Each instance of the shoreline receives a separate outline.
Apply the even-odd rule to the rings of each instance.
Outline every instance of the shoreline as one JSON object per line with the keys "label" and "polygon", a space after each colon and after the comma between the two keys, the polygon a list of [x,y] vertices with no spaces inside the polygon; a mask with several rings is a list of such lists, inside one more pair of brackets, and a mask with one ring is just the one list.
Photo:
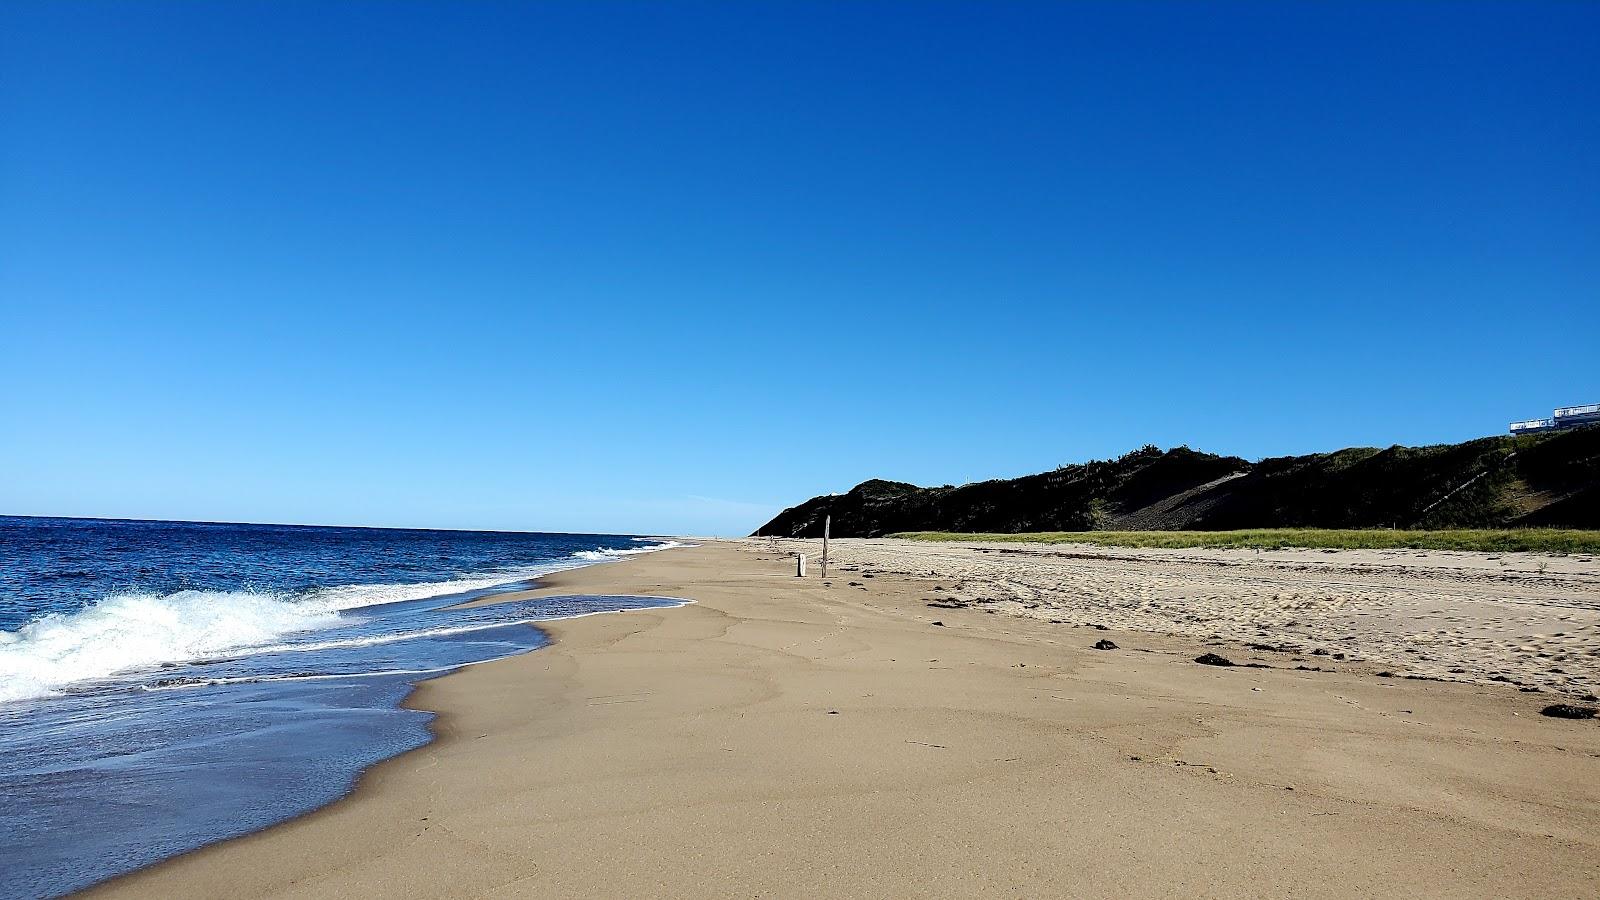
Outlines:
{"label": "shoreline", "polygon": [[[492,658],[472,661],[440,669],[388,674],[407,674],[413,678],[405,695],[388,708],[427,713],[426,742],[369,764],[357,771],[348,789],[340,795],[317,806],[249,831],[216,839],[206,844],[122,873],[110,876],[71,892],[65,896],[83,896],[124,879],[213,848],[250,838],[273,829],[313,817],[357,794],[375,770],[399,761],[411,754],[426,750],[440,739],[437,723],[448,712],[417,705],[417,695],[425,685],[481,666],[518,658],[547,649],[559,639],[553,627],[557,623],[642,610],[633,609],[600,609],[544,620],[534,620],[522,623],[538,632],[547,643]],[[553,589],[554,581],[564,575],[628,560],[640,554],[631,552],[624,555],[599,558],[549,571],[519,582],[510,582],[499,588],[478,588],[463,592],[464,596],[453,605],[442,607],[445,611],[482,607],[534,596],[563,596],[570,593]],[[650,597],[644,599],[672,601],[672,606],[642,609],[672,609],[695,601],[676,597]],[[352,674],[325,677],[345,679],[366,677],[374,673]]]}
{"label": "shoreline", "polygon": [[[692,598],[650,596],[654,599],[677,600],[676,607],[605,610],[528,623],[547,637],[549,644],[497,658],[471,662],[437,674],[423,673],[397,707],[429,714],[427,743],[374,763],[361,771],[352,787],[340,797],[313,809],[244,834],[226,838],[131,871],[115,875],[66,896],[85,897],[120,892],[123,882],[152,874],[190,858],[212,853],[280,829],[312,821],[341,805],[361,798],[368,791],[376,790],[375,783],[383,779],[385,768],[397,767],[413,755],[426,752],[449,736],[448,721],[453,712],[420,699],[429,685],[468,673],[474,669],[518,660],[552,649],[563,640],[561,624],[628,613],[644,613],[668,611],[696,603]],[[561,588],[569,576],[630,562],[653,553],[695,546],[681,544],[659,550],[600,559],[538,575],[531,580],[532,587],[471,592],[477,594],[449,608],[460,609],[538,597],[561,596],[580,592]],[[594,591],[588,593],[621,593]],[[663,537],[663,541],[679,540]]]}
{"label": "shoreline", "polygon": [[[688,601],[657,597],[563,596],[528,602],[472,603],[539,586],[524,568],[497,579],[453,579],[428,596],[357,608],[325,628],[303,628],[226,659],[149,667],[92,689],[3,710],[8,756],[0,780],[7,788],[0,815],[16,831],[0,875],[0,896],[63,896],[219,843],[250,835],[323,809],[349,795],[370,769],[435,741],[434,713],[408,702],[420,684],[486,662],[536,651],[554,640],[539,624],[638,608],[671,608]],[[197,628],[215,628],[216,618],[237,615],[236,593],[207,596],[216,613],[196,615]],[[291,604],[272,598],[242,611],[290,617]],[[550,565],[539,576],[606,562],[596,554],[592,561]],[[324,625],[334,616],[292,618]],[[124,626],[124,640],[142,633]]]}
{"label": "shoreline", "polygon": [[[403,705],[434,713],[429,744],[369,768],[346,797],[301,817],[109,880],[85,896],[449,896],[648,893],[659,895],[998,893],[1142,896],[1168,892],[1326,895],[1415,892],[1582,896],[1600,871],[1600,730],[1591,723],[1541,719],[1533,696],[1502,688],[1372,678],[1362,671],[1218,670],[1192,664],[1196,639],[1068,625],[960,608],[927,608],[930,580],[898,575],[794,579],[789,561],[754,542],[710,543],[545,575],[537,587],[473,602],[588,592],[672,596],[695,601],[688,606],[540,623],[553,642],[537,651],[483,663],[417,684]],[[1102,635],[1123,649],[1087,650]],[[1219,651],[1243,662],[1251,651],[1232,646]]]}

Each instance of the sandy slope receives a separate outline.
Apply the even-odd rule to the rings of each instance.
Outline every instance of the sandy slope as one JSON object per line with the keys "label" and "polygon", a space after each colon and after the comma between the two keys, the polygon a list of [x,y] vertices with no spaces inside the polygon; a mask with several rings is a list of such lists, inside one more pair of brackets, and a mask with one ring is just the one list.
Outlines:
{"label": "sandy slope", "polygon": [[[374,769],[352,797],[316,814],[110,883],[100,894],[143,897],[922,896],[1592,896],[1600,868],[1600,724],[1539,717],[1548,697],[1504,687],[1375,678],[1360,666],[1335,672],[1293,671],[1286,654],[987,613],[980,608],[928,608],[936,579],[892,576],[792,579],[787,558],[754,543],[676,550],[556,576],[545,593],[620,592],[692,596],[695,606],[577,619],[554,628],[559,643],[531,655],[480,666],[422,686],[412,702],[441,712],[435,744]],[[1204,648],[1278,669],[1211,668],[1191,661]],[[860,564],[888,570],[892,546],[848,548]],[[1122,649],[1089,650],[1102,637]]]}

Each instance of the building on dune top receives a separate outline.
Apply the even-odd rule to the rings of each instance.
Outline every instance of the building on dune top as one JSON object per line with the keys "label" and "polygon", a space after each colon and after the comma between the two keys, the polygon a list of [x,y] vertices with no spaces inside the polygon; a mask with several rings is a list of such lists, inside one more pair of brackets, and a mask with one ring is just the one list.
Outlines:
{"label": "building on dune top", "polygon": [[1511,434],[1522,434],[1555,430],[1600,422],[1600,403],[1559,408],[1555,409],[1551,418],[1529,420],[1510,423],[1509,430]]}

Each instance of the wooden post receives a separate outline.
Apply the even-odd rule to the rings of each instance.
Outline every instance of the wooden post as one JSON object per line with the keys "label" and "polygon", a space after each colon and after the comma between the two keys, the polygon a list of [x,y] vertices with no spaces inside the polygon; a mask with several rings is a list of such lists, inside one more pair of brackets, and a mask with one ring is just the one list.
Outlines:
{"label": "wooden post", "polygon": [[796,577],[806,577],[806,553],[799,553],[797,557],[797,568]]}
{"label": "wooden post", "polygon": [[821,573],[823,578],[827,578],[828,556],[828,548],[831,525],[831,514],[825,517],[821,566]]}

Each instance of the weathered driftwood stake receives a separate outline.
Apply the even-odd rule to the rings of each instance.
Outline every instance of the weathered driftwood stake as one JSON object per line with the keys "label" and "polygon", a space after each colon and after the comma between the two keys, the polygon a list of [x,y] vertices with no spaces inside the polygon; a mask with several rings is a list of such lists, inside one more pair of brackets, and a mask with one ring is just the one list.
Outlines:
{"label": "weathered driftwood stake", "polygon": [[821,564],[821,574],[823,578],[827,578],[829,552],[829,541],[831,526],[831,515],[827,515],[825,519]]}

